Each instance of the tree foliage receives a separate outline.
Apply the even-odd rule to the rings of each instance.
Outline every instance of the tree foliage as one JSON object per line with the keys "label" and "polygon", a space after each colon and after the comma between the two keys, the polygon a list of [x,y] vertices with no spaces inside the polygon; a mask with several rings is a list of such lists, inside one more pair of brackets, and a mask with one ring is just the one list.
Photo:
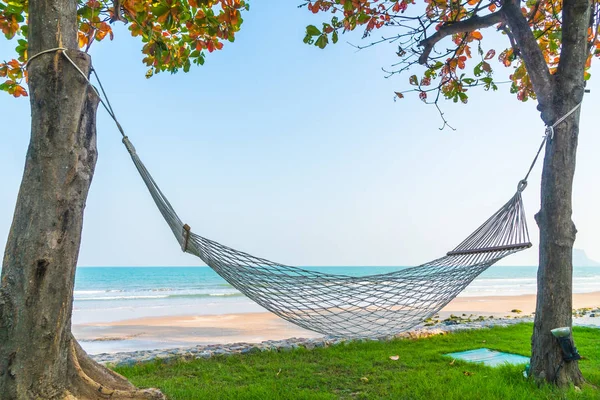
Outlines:
{"label": "tree foliage", "polygon": [[[79,0],[77,13],[79,29],[78,35],[80,48],[87,52],[92,44],[114,36],[111,22],[122,21],[126,23],[132,35],[142,40],[143,63],[149,68],[145,76],[150,77],[156,73],[167,71],[174,73],[181,69],[187,72],[192,64],[203,65],[207,53],[222,49],[225,41],[233,42],[243,21],[241,12],[249,9],[249,3],[245,0]],[[0,62],[0,89],[16,97],[28,95],[24,86],[27,76],[25,65],[29,56],[28,52],[27,35],[28,0],[0,0],[0,29],[7,39],[15,39],[17,44],[15,58],[7,61]]]}
{"label": "tree foliage", "polygon": [[[510,74],[511,90],[521,102],[536,96],[519,47],[512,31],[502,15],[503,0],[426,0],[418,3],[414,0],[316,0],[302,4],[313,13],[327,13],[331,15],[320,29],[313,25],[307,26],[304,42],[323,48],[331,42],[337,43],[340,33],[362,29],[364,39],[381,30],[385,35],[369,45],[387,42],[396,44],[398,60],[392,70],[386,71],[391,75],[407,71],[417,64],[425,65],[421,76],[411,75],[407,78],[411,89],[396,92],[397,98],[402,98],[406,92],[416,91],[420,99],[427,102],[436,102],[442,96],[455,102],[468,102],[468,88],[481,85],[487,90],[497,90],[492,60],[496,59],[503,65],[512,69]],[[533,34],[551,74],[556,72],[560,57],[562,34],[562,0],[528,0],[522,2],[521,12]],[[590,79],[589,71],[593,57],[600,57],[600,40],[598,36],[600,16],[600,0],[592,0],[592,12],[588,32],[589,55],[586,66],[585,79]],[[482,28],[493,27],[507,37],[505,48],[484,47]],[[444,43],[437,43],[447,37]]]}

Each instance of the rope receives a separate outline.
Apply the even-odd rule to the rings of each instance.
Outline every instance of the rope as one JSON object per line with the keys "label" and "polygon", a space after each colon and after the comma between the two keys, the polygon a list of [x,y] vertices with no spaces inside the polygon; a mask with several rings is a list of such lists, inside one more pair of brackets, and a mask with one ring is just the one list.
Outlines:
{"label": "rope", "polygon": [[552,139],[554,135],[554,128],[559,124],[565,120],[567,118],[581,106],[582,102],[581,100],[577,105],[573,107],[570,111],[557,120],[553,125],[549,126],[547,126],[547,134],[550,134],[550,139]]}
{"label": "rope", "polygon": [[115,114],[112,108],[112,106],[107,95],[100,79],[95,69],[93,68],[92,67],[92,71],[98,82],[102,92],[106,101],[106,105],[102,99],[101,100],[101,101],[107,111],[116,124],[117,127],[123,138],[127,137],[121,125],[117,119]]}
{"label": "rope", "polygon": [[527,180],[538,159],[538,158],[548,139],[548,135],[545,135],[532,162],[525,176],[519,183],[519,185],[518,190],[522,192],[525,188],[527,185]]}
{"label": "rope", "polygon": [[66,48],[59,47],[41,51],[30,57],[26,63],[25,68],[29,68],[29,63],[37,57],[44,54],[53,52],[60,51],[65,57],[75,68],[81,75],[97,95],[102,105],[116,124],[117,128],[124,138],[126,137],[125,133],[114,112],[98,75],[93,67],[91,69],[95,76],[100,86],[103,95],[102,97],[96,88],[89,79],[88,77],[68,55],[66,52]]}
{"label": "rope", "polygon": [[35,54],[28,59],[25,65],[25,69],[27,69],[29,65],[30,62],[37,57],[38,57],[44,54],[53,52],[58,51],[64,51],[68,50],[66,48],[58,47],[57,48],[53,48],[41,51],[39,53]]}
{"label": "rope", "polygon": [[546,133],[534,158],[525,176],[519,183],[518,190],[523,191],[527,185],[527,180],[538,159],[539,156],[544,146],[548,140],[552,140],[554,136],[554,128],[560,124],[580,107],[582,103],[582,101],[575,106],[567,113],[557,120],[555,123],[550,126],[546,126]]}

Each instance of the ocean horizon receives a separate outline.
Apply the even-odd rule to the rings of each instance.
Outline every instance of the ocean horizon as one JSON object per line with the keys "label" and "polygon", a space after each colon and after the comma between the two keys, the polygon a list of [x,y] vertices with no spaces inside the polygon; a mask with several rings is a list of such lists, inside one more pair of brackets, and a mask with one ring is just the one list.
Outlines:
{"label": "ocean horizon", "polygon": [[[266,311],[229,284],[209,267],[203,266],[190,267],[146,266],[127,267],[111,266],[101,267],[78,267],[75,282],[73,324],[98,323],[106,323],[129,319],[178,315],[206,315],[235,314]],[[536,280],[537,266],[493,266],[480,275],[458,297],[495,296],[515,296],[536,293],[537,287]],[[600,267],[574,267],[573,282],[573,293],[588,293],[600,291]],[[355,276],[382,274],[404,269],[409,267],[345,266],[335,266],[321,267],[310,266],[301,268],[327,273]]]}

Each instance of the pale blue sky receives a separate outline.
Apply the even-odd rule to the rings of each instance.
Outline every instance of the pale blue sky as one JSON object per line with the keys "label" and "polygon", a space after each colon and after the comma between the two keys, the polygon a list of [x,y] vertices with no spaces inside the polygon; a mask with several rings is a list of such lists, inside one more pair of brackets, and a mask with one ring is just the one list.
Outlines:
{"label": "pale blue sky", "polygon": [[[339,44],[322,50],[302,43],[305,26],[315,18],[292,2],[254,2],[236,41],[208,57],[206,66],[175,75],[163,74],[145,80],[139,41],[118,27],[115,42],[95,44],[90,52],[119,118],[143,160],[181,217],[195,232],[247,252],[279,262],[296,265],[416,265],[444,255],[513,195],[545,132],[533,102],[519,103],[505,86],[495,93],[472,91],[469,105],[442,104],[448,118],[457,131],[437,130],[441,123],[434,107],[425,105],[413,95],[394,103],[393,91],[407,87],[407,75],[386,79],[380,69],[395,62],[394,47],[385,45],[357,52],[344,41],[360,42],[358,35],[343,37]],[[120,141],[120,135],[102,108],[98,111],[99,159],[87,207],[79,265],[201,265],[196,258],[182,253],[154,205]],[[583,108],[577,171],[574,193],[574,219],[579,231],[575,247],[585,249],[591,258],[600,259],[600,191],[598,184],[600,139],[594,125],[600,87],[594,74]],[[20,182],[29,135],[29,102],[0,94],[4,130],[0,134],[0,243],[5,243]],[[533,173],[524,196],[533,242],[537,244],[537,227],[532,217],[539,207],[539,164]],[[530,250],[505,260],[505,265],[536,265],[538,251]],[[0,40],[0,59],[11,58],[13,44]]]}

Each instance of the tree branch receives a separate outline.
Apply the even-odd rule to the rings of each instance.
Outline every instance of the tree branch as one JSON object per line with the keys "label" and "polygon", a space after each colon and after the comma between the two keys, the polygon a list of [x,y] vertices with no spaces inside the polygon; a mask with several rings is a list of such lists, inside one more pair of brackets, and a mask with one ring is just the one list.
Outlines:
{"label": "tree branch", "polygon": [[[598,38],[599,33],[600,29],[600,18],[598,14],[600,11],[600,4],[596,3],[591,6],[590,17],[589,28],[593,30],[594,34],[592,39],[588,42],[587,51],[590,55]],[[595,20],[599,19],[598,22]]]}
{"label": "tree branch", "polygon": [[423,52],[419,58],[419,64],[425,64],[433,48],[437,42],[446,37],[453,34],[473,31],[478,29],[485,28],[504,21],[502,10],[499,11],[480,17],[476,15],[465,20],[444,25],[434,34],[430,37],[420,42],[419,46],[424,47]]}
{"label": "tree branch", "polygon": [[[584,68],[588,55],[588,28],[590,19],[591,3],[587,0],[572,0],[564,2],[562,13],[563,18],[562,31],[562,43],[561,54],[558,66],[557,73],[560,79],[564,78],[565,82],[577,82],[578,86],[583,84],[583,74]],[[581,87],[578,95],[583,96],[583,87]]]}
{"label": "tree branch", "polygon": [[542,118],[545,123],[550,123],[551,116],[547,114],[550,109],[550,104],[552,100],[552,76],[549,71],[548,67],[541,50],[534,36],[527,19],[523,14],[518,0],[506,0],[502,8],[507,23],[516,42],[530,78],[542,112]]}
{"label": "tree branch", "polygon": [[538,11],[541,4],[541,0],[537,0],[534,7],[529,16],[528,21],[531,24],[533,21]]}
{"label": "tree branch", "polygon": [[519,49],[514,37],[510,30],[506,24],[507,23],[503,23],[500,27],[499,30],[500,30],[506,34],[509,40],[512,50],[513,48],[513,53],[515,56],[519,56]]}

